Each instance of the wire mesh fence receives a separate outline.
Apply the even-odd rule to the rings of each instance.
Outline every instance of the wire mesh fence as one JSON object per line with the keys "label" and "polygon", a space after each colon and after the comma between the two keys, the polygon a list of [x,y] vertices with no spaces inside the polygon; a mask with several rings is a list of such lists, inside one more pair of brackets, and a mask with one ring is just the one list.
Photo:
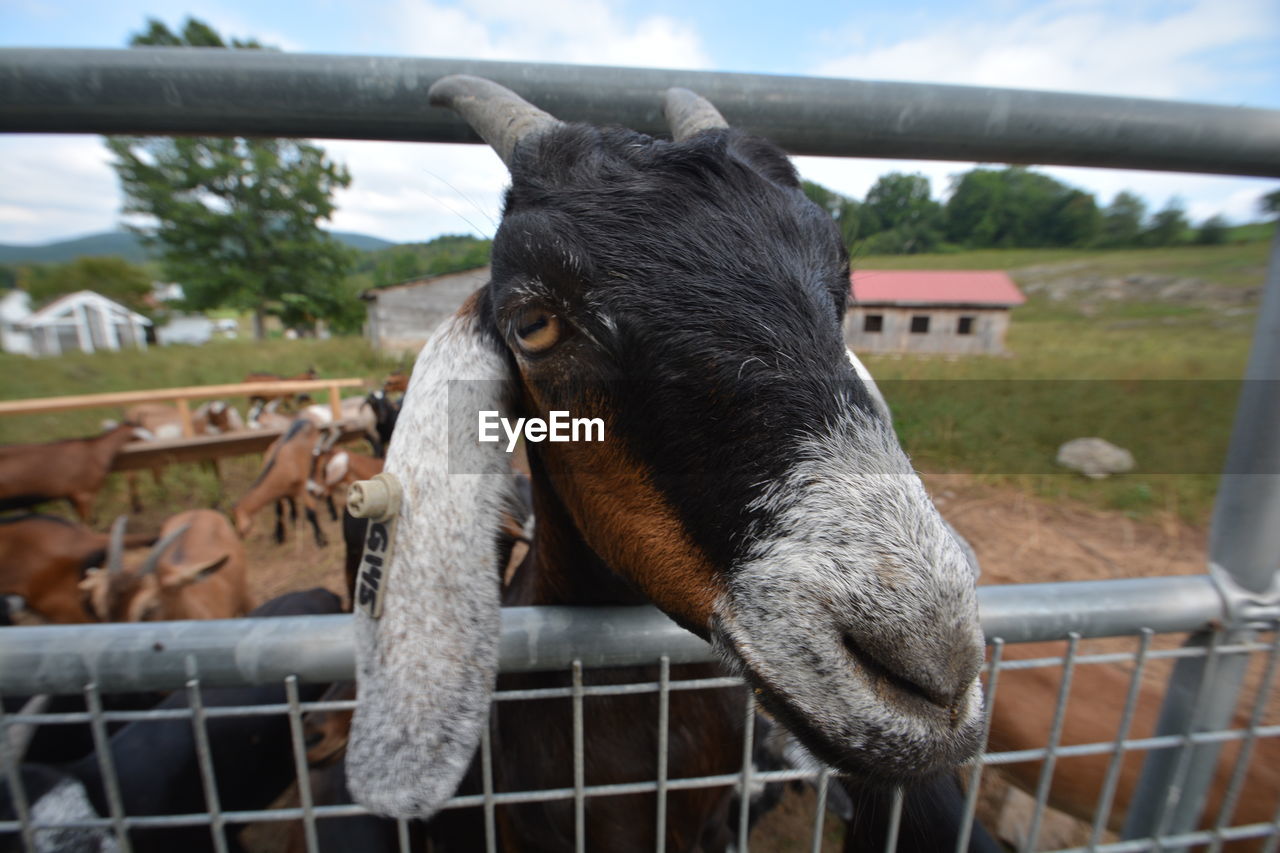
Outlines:
{"label": "wire mesh fence", "polygon": [[[715,788],[734,803],[721,830],[738,851],[751,849],[756,829],[778,820],[767,810],[789,786],[807,788],[807,813],[771,830],[810,850],[918,849],[923,823],[941,819],[912,805],[911,794],[848,792],[842,782],[799,750],[761,710],[738,677],[710,674],[659,656],[621,681],[576,660],[539,678],[555,686],[515,687],[500,682],[491,713],[523,719],[534,702],[551,709],[552,736],[572,740],[572,767],[548,768],[549,786],[511,787],[501,740],[486,732],[472,772],[439,818],[426,825],[373,817],[349,799],[341,782],[344,723],[356,706],[350,693],[334,695],[293,675],[262,685],[204,687],[193,656],[184,656],[190,676],[182,687],[150,707],[125,709],[139,697],[106,693],[95,683],[63,684],[62,707],[79,698],[82,710],[28,710],[4,714],[6,745],[35,725],[54,746],[78,740],[88,753],[38,774],[7,745],[3,778],[8,789],[0,836],[7,848],[30,850],[338,850],[500,849],[504,809],[548,803],[572,811],[574,832],[563,849],[603,849],[587,830],[601,801],[623,797],[662,851],[670,830],[667,805],[682,792]],[[979,758],[961,769],[948,849],[967,850],[974,834],[992,834],[1019,851],[1206,849],[1274,849],[1280,842],[1280,718],[1274,701],[1280,632],[1242,639],[1220,630],[1191,646],[1180,635],[1144,632],[1124,639],[1087,640],[1074,633],[1048,647],[991,641],[985,683],[989,738]],[[1223,750],[1206,803],[1178,802],[1179,778],[1170,785],[1158,826],[1179,810],[1204,808],[1198,829],[1123,840],[1117,834],[1134,791],[1137,769],[1147,754],[1167,751],[1185,774],[1194,750],[1212,746]],[[1197,723],[1178,735],[1155,735],[1155,719],[1173,661],[1202,659],[1207,676],[1226,659],[1247,660],[1248,677],[1230,726],[1206,729]],[[669,768],[673,698],[693,691],[721,693],[743,720],[737,765],[707,775],[680,775]],[[602,782],[601,762],[588,751],[587,729],[610,703],[632,717],[630,725],[608,737],[633,738],[646,731],[658,746],[645,778]],[[888,797],[874,827],[855,812],[870,796]],[[68,806],[70,782],[84,786],[79,812]],[[1194,698],[1193,721],[1213,679],[1204,678]],[[627,646],[625,634],[605,641]],[[90,645],[95,627],[81,629]]]}

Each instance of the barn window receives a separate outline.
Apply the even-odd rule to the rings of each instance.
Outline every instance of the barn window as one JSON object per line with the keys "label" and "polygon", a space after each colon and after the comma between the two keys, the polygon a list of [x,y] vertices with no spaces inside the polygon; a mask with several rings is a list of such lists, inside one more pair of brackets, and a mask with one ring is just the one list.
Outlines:
{"label": "barn window", "polygon": [[914,315],[911,317],[910,332],[914,334],[925,334],[929,332],[930,324],[930,317],[927,315]]}
{"label": "barn window", "polygon": [[972,335],[974,326],[975,317],[971,316],[961,316],[958,321],[957,332],[958,335]]}
{"label": "barn window", "polygon": [[863,331],[869,333],[879,333],[883,331],[883,315],[877,314],[869,314],[864,317]]}

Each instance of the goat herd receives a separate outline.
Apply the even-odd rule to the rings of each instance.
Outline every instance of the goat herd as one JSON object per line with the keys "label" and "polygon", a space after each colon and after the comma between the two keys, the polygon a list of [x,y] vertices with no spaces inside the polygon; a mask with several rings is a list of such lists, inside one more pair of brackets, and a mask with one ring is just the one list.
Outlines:
{"label": "goat herd", "polygon": [[[400,503],[385,517],[344,520],[349,595],[367,543],[380,545],[378,605],[354,610],[358,711],[309,716],[306,742],[315,804],[360,802],[376,814],[317,821],[320,850],[396,850],[398,817],[408,820],[414,848],[473,851],[487,848],[482,807],[439,809],[453,794],[554,790],[556,795],[512,797],[496,809],[497,846],[504,850],[727,851],[738,826],[766,808],[773,785],[741,802],[731,781],[700,787],[674,781],[708,776],[732,780],[746,762],[818,762],[839,772],[847,852],[885,849],[896,788],[904,801],[897,851],[952,851],[966,831],[969,851],[1002,850],[979,823],[965,831],[964,797],[953,770],[980,751],[989,711],[992,743],[1010,751],[1044,746],[1045,733],[1022,724],[1053,709],[1057,683],[1002,676],[995,709],[983,709],[983,646],[972,561],[934,506],[896,439],[884,400],[840,333],[848,297],[849,259],[830,217],[804,197],[797,173],[778,147],[729,128],[713,105],[682,88],[667,91],[663,105],[672,139],[561,122],[492,82],[454,75],[435,82],[430,102],[457,112],[506,162],[512,182],[492,248],[492,280],[437,330],[420,354],[400,414],[385,391],[355,403],[387,458],[340,457],[321,411],[289,421],[231,516],[199,510],[169,518],[156,537],[130,536],[120,522],[107,535],[39,516],[0,524],[27,537],[0,547],[6,590],[52,621],[235,615],[247,608],[241,541],[259,510],[275,505],[277,540],[299,504],[321,543],[315,502],[343,482],[373,474]],[[651,603],[714,647],[721,663],[671,666],[672,681],[713,678],[717,689],[627,690],[660,681],[656,666],[592,670],[580,715],[565,694],[577,685],[570,673],[496,672],[501,606]],[[203,813],[208,805],[188,719],[120,726],[108,742],[126,815]],[[294,773],[289,727],[281,714],[211,718],[206,725],[221,810],[263,809],[284,791]],[[114,452],[143,433],[129,422],[94,440],[0,453],[6,505],[65,496],[85,518]],[[19,771],[34,820],[54,822],[111,813],[91,742],[49,736],[41,726]],[[607,441],[530,445],[525,478],[496,444],[456,440],[448,413],[507,409],[545,418],[552,409],[603,416]],[[133,850],[209,850],[216,828],[167,825],[129,831]],[[318,589],[275,598],[249,615],[337,612],[338,597]],[[283,687],[204,690],[205,706],[284,702]],[[63,830],[36,849],[115,850],[112,833]],[[1076,672],[1075,688],[1122,696],[1128,678],[1091,666]],[[1096,764],[1076,764],[1072,786],[1087,813],[1101,784]],[[1114,720],[1075,715],[1081,739],[1106,743],[1114,737]],[[276,401],[257,399],[248,420],[271,424]],[[622,786],[581,800],[571,793],[578,784]],[[1112,816],[1122,815],[1133,781],[1123,777]],[[634,783],[672,779],[663,798]],[[12,793],[2,788],[0,819],[13,817]],[[725,673],[740,675],[751,690],[723,688]],[[217,839],[233,851],[242,845],[231,826]],[[203,415],[210,426],[229,411],[211,405]],[[158,706],[185,707],[187,696],[174,694]],[[494,688],[510,694],[490,712]],[[301,850],[301,828],[284,846]]]}

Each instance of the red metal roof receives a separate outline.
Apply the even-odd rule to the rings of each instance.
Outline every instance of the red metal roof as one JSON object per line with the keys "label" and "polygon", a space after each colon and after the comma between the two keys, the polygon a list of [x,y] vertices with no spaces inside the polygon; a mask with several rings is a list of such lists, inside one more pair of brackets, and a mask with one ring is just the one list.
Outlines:
{"label": "red metal roof", "polygon": [[882,270],[859,270],[851,274],[852,297],[856,304],[952,304],[1010,306],[1024,304],[1025,297],[1006,273],[999,271]]}

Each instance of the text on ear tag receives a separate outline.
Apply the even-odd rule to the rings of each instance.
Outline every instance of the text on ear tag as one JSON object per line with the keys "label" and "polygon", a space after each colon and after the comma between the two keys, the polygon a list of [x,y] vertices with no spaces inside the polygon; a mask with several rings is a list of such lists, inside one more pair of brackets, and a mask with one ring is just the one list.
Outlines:
{"label": "text on ear tag", "polygon": [[369,522],[355,589],[355,606],[374,619],[380,618],[382,609],[402,494],[400,486],[393,474],[382,472],[369,481],[361,481],[351,485],[348,496],[348,509],[353,516],[367,518]]}

